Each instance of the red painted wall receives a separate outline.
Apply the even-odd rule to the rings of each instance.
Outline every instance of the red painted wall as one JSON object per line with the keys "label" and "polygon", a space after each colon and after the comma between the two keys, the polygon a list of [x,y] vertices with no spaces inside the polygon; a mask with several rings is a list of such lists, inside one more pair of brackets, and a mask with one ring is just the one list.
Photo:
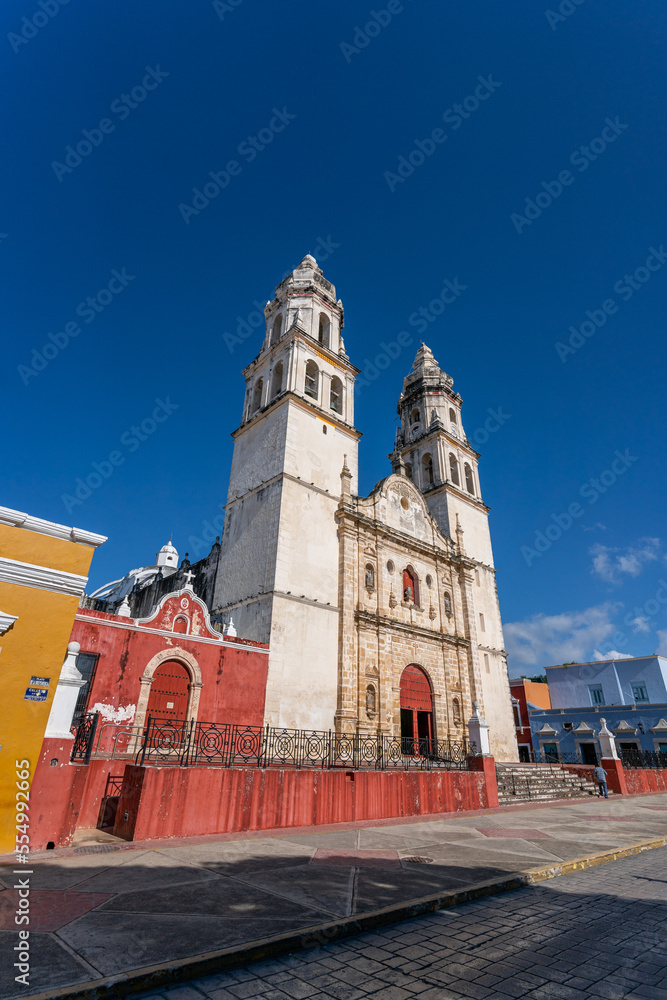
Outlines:
{"label": "red painted wall", "polygon": [[119,617],[86,609],[79,609],[72,633],[71,639],[80,643],[82,652],[98,653],[99,657],[87,704],[89,710],[97,703],[117,708],[138,704],[140,679],[147,665],[156,653],[178,646],[195,657],[203,678],[197,719],[204,722],[229,722],[258,726],[263,725],[266,681],[268,666],[267,646],[241,639],[229,644],[203,642],[195,636],[172,633],[173,637],[133,630],[131,621],[124,628],[112,627],[110,623],[119,624]]}
{"label": "red painted wall", "polygon": [[495,762],[494,757],[468,757],[468,765],[471,771],[478,771],[484,774],[487,800],[484,807],[493,808],[497,808],[499,803]]}
{"label": "red painted wall", "polygon": [[[425,815],[485,808],[491,804],[487,784],[489,776],[483,771],[428,772],[330,771],[241,768],[162,768],[128,765],[114,833],[140,840],[188,836]],[[125,809],[130,813],[127,821],[122,821]]]}
{"label": "red painted wall", "polygon": [[[650,769],[625,769],[624,773],[628,794],[638,794],[654,792],[667,792],[667,770],[663,769]],[[606,765],[606,760],[602,763]]]}
{"label": "red painted wall", "polygon": [[[72,741],[45,738],[30,792],[30,850],[43,850],[50,841],[57,847],[68,846],[76,829],[96,828],[108,774],[123,776],[125,762],[103,760],[93,761],[87,766],[69,764]],[[52,760],[59,761],[55,766],[50,765]]]}

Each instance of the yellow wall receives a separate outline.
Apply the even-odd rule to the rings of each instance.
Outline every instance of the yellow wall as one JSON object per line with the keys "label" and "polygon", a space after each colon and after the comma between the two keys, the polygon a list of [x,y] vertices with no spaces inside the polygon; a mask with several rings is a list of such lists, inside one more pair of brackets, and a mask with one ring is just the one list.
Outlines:
{"label": "yellow wall", "polygon": [[[30,763],[31,781],[40,751],[51,706],[72,629],[79,598],[36,588],[0,581],[0,611],[19,618],[0,639],[0,683],[2,687],[2,707],[0,729],[0,854],[13,851],[15,843],[15,826],[16,760],[28,759]],[[0,556],[87,577],[94,549],[91,545],[56,538],[20,527],[0,523]],[[32,676],[51,678],[45,702],[27,701],[24,696]]]}

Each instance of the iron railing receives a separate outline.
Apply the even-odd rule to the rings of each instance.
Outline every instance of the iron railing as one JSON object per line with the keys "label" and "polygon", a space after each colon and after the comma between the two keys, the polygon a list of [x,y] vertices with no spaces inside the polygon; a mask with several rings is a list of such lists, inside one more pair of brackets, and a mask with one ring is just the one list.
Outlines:
{"label": "iron railing", "polygon": [[87,713],[83,717],[76,730],[71,756],[72,762],[88,764],[90,760],[94,744],[100,717],[98,713]]}
{"label": "iron railing", "polygon": [[86,716],[80,726],[74,743],[79,750],[72,760],[88,762],[91,758],[135,760],[138,764],[168,766],[238,766],[316,768],[431,770],[435,769],[468,770],[468,758],[478,755],[475,746],[466,740],[420,740],[379,736],[349,735],[332,732],[243,726],[229,723],[183,722],[149,717],[142,728],[105,723],[98,728],[91,725],[90,716]]}
{"label": "iron railing", "polygon": [[468,769],[468,757],[475,754],[466,740],[408,740],[383,736],[346,735],[329,731],[301,730],[271,727],[255,727],[203,722],[175,723],[169,720],[148,719],[137,756],[139,763],[171,763],[180,766],[238,766],[314,768],[383,769]]}
{"label": "iron railing", "polygon": [[638,750],[620,750],[620,756],[623,767],[627,769],[644,768],[667,768],[667,752],[661,751]]}

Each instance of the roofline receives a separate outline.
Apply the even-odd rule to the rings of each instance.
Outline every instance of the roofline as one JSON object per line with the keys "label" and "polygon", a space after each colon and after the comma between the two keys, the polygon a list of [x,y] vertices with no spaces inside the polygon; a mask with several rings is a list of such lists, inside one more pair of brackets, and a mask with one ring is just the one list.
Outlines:
{"label": "roofline", "polygon": [[107,536],[100,535],[86,530],[68,526],[38,518],[23,512],[2,506],[0,506],[0,523],[22,528],[39,533],[77,543],[89,545],[96,548],[107,541]]}
{"label": "roofline", "polygon": [[556,664],[544,667],[543,670],[589,665],[599,665],[607,663],[624,662],[636,660],[641,660],[657,658],[667,659],[667,657],[659,653],[652,653],[644,656],[634,657],[630,656],[626,657],[573,663],[567,664]]}
{"label": "roofline", "polygon": [[[108,612],[100,612],[85,608],[79,607],[74,620],[78,622],[94,623],[108,627],[114,628],[172,639],[176,637],[182,642],[193,642],[206,645],[224,646],[236,648],[240,646],[268,655],[270,650],[269,645],[241,637],[227,636],[221,633],[219,639],[190,633],[177,633],[168,630],[155,628],[139,623],[139,619],[123,618]],[[175,596],[173,591],[168,596]]]}
{"label": "roofline", "polygon": [[586,706],[553,707],[546,709],[538,706],[534,709],[528,708],[528,712],[536,714],[555,713],[563,714],[579,712],[590,713],[604,718],[608,712],[620,712],[642,714],[650,714],[656,710],[662,711],[667,708],[667,701],[636,704],[630,704]]}

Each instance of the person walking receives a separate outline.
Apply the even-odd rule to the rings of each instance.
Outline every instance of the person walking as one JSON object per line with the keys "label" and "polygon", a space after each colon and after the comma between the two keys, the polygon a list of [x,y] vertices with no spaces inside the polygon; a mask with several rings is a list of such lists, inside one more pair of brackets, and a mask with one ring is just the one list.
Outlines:
{"label": "person walking", "polygon": [[600,797],[608,798],[607,781],[607,773],[599,763],[593,770],[593,778],[597,783]]}

